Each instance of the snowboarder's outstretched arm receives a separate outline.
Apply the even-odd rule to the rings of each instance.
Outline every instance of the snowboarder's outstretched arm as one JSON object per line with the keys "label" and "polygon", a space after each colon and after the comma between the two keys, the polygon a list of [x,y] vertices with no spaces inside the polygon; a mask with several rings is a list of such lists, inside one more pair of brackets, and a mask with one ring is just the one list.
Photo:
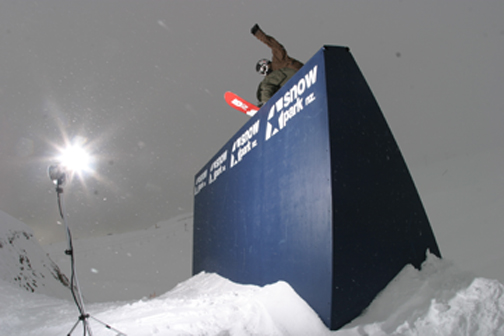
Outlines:
{"label": "snowboarder's outstretched arm", "polygon": [[[272,63],[284,63],[288,58],[286,49],[274,38],[272,36],[266,35],[258,25],[259,24],[255,24],[253,28],[251,29],[251,33],[259,40],[268,46],[272,50],[273,56]],[[272,69],[275,70],[277,69]]]}

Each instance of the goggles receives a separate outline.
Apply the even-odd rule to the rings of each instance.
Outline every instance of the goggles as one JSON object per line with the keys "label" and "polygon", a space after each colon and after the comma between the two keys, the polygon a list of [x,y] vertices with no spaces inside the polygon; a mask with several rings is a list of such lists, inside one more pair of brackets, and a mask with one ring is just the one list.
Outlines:
{"label": "goggles", "polygon": [[269,65],[266,63],[267,64],[262,64],[260,67],[258,72],[262,75],[266,75],[267,74],[269,69]]}

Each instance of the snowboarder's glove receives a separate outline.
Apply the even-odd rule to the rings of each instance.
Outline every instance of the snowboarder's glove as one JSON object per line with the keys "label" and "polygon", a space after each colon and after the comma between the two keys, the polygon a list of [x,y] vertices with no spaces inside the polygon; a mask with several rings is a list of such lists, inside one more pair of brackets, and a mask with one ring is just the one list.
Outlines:
{"label": "snowboarder's glove", "polygon": [[260,28],[257,23],[251,28],[251,31],[252,35],[255,35]]}
{"label": "snowboarder's glove", "polygon": [[261,108],[264,104],[263,102],[258,102],[257,105],[257,107]]}

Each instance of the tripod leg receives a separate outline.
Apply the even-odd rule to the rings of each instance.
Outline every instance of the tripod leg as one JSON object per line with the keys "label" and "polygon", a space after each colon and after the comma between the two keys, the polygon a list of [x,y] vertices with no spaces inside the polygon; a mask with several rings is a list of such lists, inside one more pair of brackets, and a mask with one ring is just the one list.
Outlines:
{"label": "tripod leg", "polygon": [[[92,336],[91,328],[90,327],[87,319],[86,319],[84,320],[83,321],[85,330],[86,329],[89,336]],[[90,315],[87,315],[86,318],[89,318]]]}
{"label": "tripod leg", "polygon": [[103,325],[106,328],[118,333],[117,336],[127,336],[127,335],[116,329],[105,323],[90,315],[88,317]]}
{"label": "tripod leg", "polygon": [[77,322],[76,322],[68,333],[67,336],[71,336],[72,332],[76,329],[77,326],[82,320],[79,318]]}

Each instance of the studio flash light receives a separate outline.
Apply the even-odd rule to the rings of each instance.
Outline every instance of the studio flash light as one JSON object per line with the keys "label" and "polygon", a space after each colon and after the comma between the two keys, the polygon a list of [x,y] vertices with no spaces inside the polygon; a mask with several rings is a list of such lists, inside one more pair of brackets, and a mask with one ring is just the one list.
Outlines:
{"label": "studio flash light", "polygon": [[48,175],[51,180],[55,184],[62,186],[65,183],[66,179],[66,170],[59,164],[53,164],[48,167]]}

